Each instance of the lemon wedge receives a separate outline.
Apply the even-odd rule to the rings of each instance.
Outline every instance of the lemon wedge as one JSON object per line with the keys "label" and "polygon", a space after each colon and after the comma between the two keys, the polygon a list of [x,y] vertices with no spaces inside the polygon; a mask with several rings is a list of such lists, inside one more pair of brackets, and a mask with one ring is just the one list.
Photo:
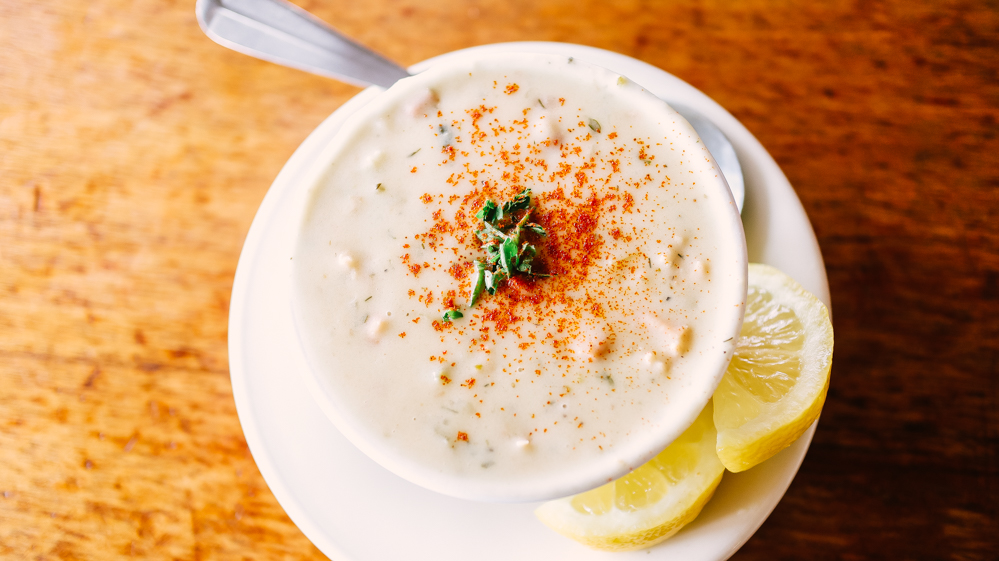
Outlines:
{"label": "lemon wedge", "polygon": [[549,528],[593,548],[611,551],[626,551],[648,547],[667,539],[695,518],[712,496],[726,468],[734,472],[744,471],[764,461],[795,441],[818,418],[828,389],[834,335],[826,306],[787,275],[768,265],[750,264],[745,318],[733,358],[714,396],[692,425],[660,454],[630,474],[588,492],[545,503],[534,512]]}
{"label": "lemon wedge", "polygon": [[725,470],[715,453],[716,433],[712,420],[712,407],[710,401],[692,425],[676,440],[651,460],[624,477],[587,492],[545,503],[535,511],[536,516],[551,529],[593,548],[610,551],[624,551],[645,548],[667,539],[696,517],[713,494]]}
{"label": "lemon wedge", "polygon": [[714,424],[717,429],[717,455],[729,471],[740,472],[759,464],[795,441],[819,416],[827,393],[833,348],[833,329],[827,309],[818,299],[785,274],[770,266],[751,263],[749,267],[748,290],[745,318],[733,358],[714,395]]}

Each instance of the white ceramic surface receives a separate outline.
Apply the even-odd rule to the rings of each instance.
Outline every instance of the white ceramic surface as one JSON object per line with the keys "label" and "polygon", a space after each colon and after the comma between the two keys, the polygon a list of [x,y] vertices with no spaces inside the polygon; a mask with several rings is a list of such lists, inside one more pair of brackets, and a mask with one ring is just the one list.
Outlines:
{"label": "white ceramic surface", "polygon": [[[389,111],[403,111],[412,100],[427,90],[450,92],[441,95],[453,105],[455,98],[467,92],[456,92],[453,83],[472,71],[495,72],[497,67],[507,69],[514,67],[525,72],[518,80],[522,85],[533,76],[548,74],[556,75],[553,84],[577,83],[592,87],[596,83],[614,84],[605,94],[619,107],[599,117],[606,122],[622,118],[635,112],[672,130],[674,138],[669,142],[673,149],[700,152],[704,149],[695,132],[684,123],[670,124],[679,116],[649,92],[635,85],[617,86],[619,75],[577,60],[572,64],[566,64],[568,57],[557,55],[530,55],[517,58],[512,53],[490,54],[473,53],[458,59],[454,58],[401,82],[377,96],[366,106],[352,114],[349,120],[316,159],[304,183],[311,194],[298,222],[305,224],[295,250],[296,278],[292,286],[292,309],[304,354],[312,367],[302,372],[304,383],[315,401],[342,435],[375,462],[398,476],[428,489],[462,499],[492,502],[523,502],[549,500],[583,492],[620,477],[648,461],[682,433],[702,411],[724,374],[740,328],[746,293],[746,268],[747,258],[740,215],[716,164],[704,158],[699,165],[688,166],[705,198],[691,211],[700,213],[713,231],[710,245],[697,250],[712,255],[711,291],[714,299],[699,300],[688,305],[706,305],[711,312],[695,323],[695,347],[670,380],[666,376],[648,389],[641,385],[619,388],[611,402],[631,406],[644,402],[644,414],[630,419],[631,424],[618,425],[607,420],[614,419],[613,405],[603,407],[606,419],[599,414],[584,418],[590,431],[585,437],[603,435],[605,430],[611,435],[612,450],[599,453],[593,444],[588,451],[567,452],[568,445],[555,452],[538,437],[531,454],[533,465],[521,467],[519,472],[510,472],[508,466],[524,458],[525,452],[514,447],[511,435],[504,435],[513,425],[483,409],[482,426],[477,429],[478,441],[494,439],[496,454],[488,457],[498,465],[486,470],[466,471],[468,467],[486,461],[484,457],[472,462],[472,452],[465,450],[463,455],[451,450],[434,433],[431,441],[427,435],[432,426],[421,426],[415,422],[418,414],[424,423],[437,422],[437,413],[444,404],[435,402],[434,409],[415,405],[433,397],[423,393],[423,382],[415,383],[413,376],[422,378],[424,364],[411,364],[410,379],[415,385],[404,386],[405,371],[395,373],[392,391],[406,401],[389,407],[410,407],[413,422],[404,427],[395,427],[398,418],[380,425],[384,414],[393,410],[374,405],[387,390],[383,385],[388,363],[382,358],[382,367],[370,366],[380,355],[396,357],[389,363],[404,366],[403,356],[413,363],[413,350],[432,341],[436,344],[437,336],[425,323],[421,334],[411,331],[405,342],[394,338],[381,344],[396,343],[377,351],[372,346],[362,361],[356,362],[360,348],[349,357],[329,358],[344,353],[343,342],[330,346],[329,321],[341,322],[357,310],[329,304],[339,298],[348,298],[328,288],[335,272],[322,267],[320,256],[328,252],[327,240],[333,235],[331,243],[351,248],[352,233],[342,229],[341,219],[324,218],[337,207],[319,201],[343,196],[343,186],[330,180],[330,170],[357,156],[355,143],[364,141],[357,131],[366,131],[383,122]],[[532,399],[543,400],[551,396],[553,380],[540,380]],[[442,169],[427,170],[418,185],[426,181],[440,181],[442,186],[449,172]],[[672,175],[689,173],[682,167],[687,157],[677,157],[669,163]],[[443,446],[432,449],[441,455],[446,450],[454,455],[443,461],[439,455],[426,453],[425,446]],[[516,347],[505,349],[501,344],[492,344],[492,353],[516,351]],[[646,391],[658,391],[655,404],[643,400]],[[397,164],[408,177],[408,166],[417,164],[409,159]],[[303,253],[303,240],[314,239],[313,251]],[[454,348],[451,357],[461,363],[461,348]],[[491,389],[494,414],[496,397],[503,389]],[[407,234],[398,223],[392,228],[396,235]],[[581,394],[587,384],[573,386],[572,392]],[[398,305],[406,305],[405,300],[388,307],[399,314]],[[376,181],[399,182],[380,174]],[[580,94],[579,104],[591,103],[585,94]],[[486,383],[497,375],[482,371]],[[413,227],[425,228],[423,219],[416,219]],[[361,345],[367,349],[367,334],[361,334]],[[665,245],[656,250],[653,242],[646,251],[663,251]],[[534,195],[538,196],[545,191],[536,186]],[[417,201],[421,213],[426,208],[425,203]],[[520,117],[520,110],[513,108],[514,114],[513,119]],[[357,387],[359,379],[366,382],[364,389]],[[474,97],[467,102],[473,104],[483,101]],[[506,95],[499,89],[498,97],[505,99]],[[422,444],[416,445],[406,439],[415,439]],[[418,282],[410,277],[400,282]],[[730,342],[708,344],[708,340]],[[512,401],[506,403],[507,409],[515,405]],[[355,169],[356,174],[364,174],[363,169]],[[658,157],[671,157],[667,151]],[[424,190],[412,193],[414,199]],[[449,400],[459,398],[447,393]],[[299,258],[304,255],[308,257],[304,263]],[[525,390],[519,387],[516,392],[522,394]],[[382,243],[393,243],[386,237]],[[612,367],[615,376],[621,374]]]}
{"label": "white ceramic surface", "polygon": [[[795,444],[762,465],[741,474],[726,474],[714,497],[695,522],[669,540],[649,550],[620,554],[597,553],[551,532],[533,517],[534,504],[498,504],[464,501],[433,493],[390,474],[358,451],[330,423],[304,387],[299,372],[308,367],[295,335],[290,306],[290,261],[307,184],[302,181],[310,163],[335,134],[345,117],[378,92],[370,88],[348,102],[321,124],[288,161],[264,199],[249,231],[236,273],[230,307],[229,354],[234,396],[245,437],[262,475],[289,516],[325,554],[336,560],[526,560],[655,559],[716,560],[728,558],[757,530],[782,497],[806,453],[814,426]],[[609,68],[628,77],[660,97],[694,107],[718,125],[733,142],[744,168],[746,183],[745,224],[750,261],[768,263],[789,273],[828,305],[829,295],[823,262],[811,226],[788,181],[764,148],[736,119],[702,93],[668,73],[623,55],[581,46],[550,43],[516,43],[476,47],[490,52],[515,51],[559,53]],[[416,71],[451,54],[415,65]]]}

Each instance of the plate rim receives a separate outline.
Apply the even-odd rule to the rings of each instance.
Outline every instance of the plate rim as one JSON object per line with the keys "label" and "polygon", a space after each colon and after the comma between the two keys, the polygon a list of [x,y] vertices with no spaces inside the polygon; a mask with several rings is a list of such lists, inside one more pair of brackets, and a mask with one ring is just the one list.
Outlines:
{"label": "plate rim", "polygon": [[[310,159],[324,148],[323,140],[354,110],[381,89],[368,88],[346,102],[329,116],[310,134],[289,159],[268,190],[252,222],[244,243],[237,266],[230,299],[229,336],[229,361],[234,400],[245,440],[266,483],[288,516],[324,554],[345,558],[351,558],[339,545],[329,539],[323,530],[308,514],[286,483],[281,478],[258,426],[247,383],[243,349],[245,308],[250,279],[248,275],[256,261],[263,235],[283,197],[287,195],[289,181],[309,167]],[[800,201],[774,160],[745,127],[719,105],[701,92],[665,71],[622,54],[591,47],[561,43],[533,42],[517,42],[479,46],[443,54],[414,65],[413,70],[419,70],[445,57],[473,51],[490,50],[530,51],[577,55],[588,60],[608,58],[628,61],[631,65],[670,77],[685,86],[685,94],[697,98],[699,108],[723,130],[737,146],[747,146],[765,156],[763,163],[776,169],[778,176],[776,183],[765,186],[767,190],[778,189],[790,195],[789,204],[797,204],[810,239],[801,240],[817,258],[821,271],[811,283],[802,282],[829,306],[828,284],[817,241]],[[755,523],[745,527],[724,556],[713,558],[726,559],[736,551],[756,532],[779,502],[800,467],[815,429],[815,424],[800,438],[798,446],[804,448],[796,459],[792,475],[783,485],[778,497]],[[740,159],[749,155],[740,153]]]}

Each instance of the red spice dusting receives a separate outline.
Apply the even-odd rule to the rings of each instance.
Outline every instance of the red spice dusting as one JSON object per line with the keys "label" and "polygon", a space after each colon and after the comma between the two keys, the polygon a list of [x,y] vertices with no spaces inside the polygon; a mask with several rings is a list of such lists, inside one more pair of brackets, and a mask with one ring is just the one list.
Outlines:
{"label": "red spice dusting", "polygon": [[511,95],[519,90],[519,85],[515,83],[506,86],[505,91],[506,95]]}
{"label": "red spice dusting", "polygon": [[411,173],[416,173],[418,168],[415,166],[411,169]]}
{"label": "red spice dusting", "polygon": [[456,280],[462,280],[466,278],[471,271],[473,266],[470,262],[464,261],[459,262],[454,262],[448,269],[448,273]]}
{"label": "red spice dusting", "polygon": [[470,389],[474,386],[476,381],[475,378],[470,378],[460,385],[462,385],[462,387],[466,387]]}
{"label": "red spice dusting", "polygon": [[593,302],[590,308],[590,310],[594,317],[600,317],[600,318],[604,317],[604,312],[602,307],[599,302]]}
{"label": "red spice dusting", "polygon": [[445,159],[445,163],[448,161],[454,161],[456,156],[456,152],[453,146],[450,145],[442,147],[442,153],[448,156],[446,161]]}
{"label": "red spice dusting", "polygon": [[463,441],[467,442],[468,440],[468,434],[462,431],[458,431],[457,434],[456,440],[459,441]]}
{"label": "red spice dusting", "polygon": [[401,332],[399,335],[400,338],[405,338],[406,336],[406,332]]}
{"label": "red spice dusting", "polygon": [[[512,324],[522,319],[515,315],[512,309],[508,307],[487,309],[482,315],[482,319],[483,323],[488,322],[494,322],[497,333],[503,333],[507,331]],[[487,333],[489,330],[489,326],[485,326],[480,330]]]}
{"label": "red spice dusting", "polygon": [[634,197],[629,192],[625,192],[623,198],[624,198],[624,202],[622,206],[622,211],[627,213],[631,213],[631,209],[634,205]]}
{"label": "red spice dusting", "polygon": [[506,285],[510,292],[509,296],[512,301],[517,302],[529,302],[538,306],[542,301],[542,297],[537,285],[538,281],[532,277],[522,276],[518,276],[507,280]]}
{"label": "red spice dusting", "polygon": [[472,125],[475,131],[471,136],[471,140],[472,144],[476,144],[477,141],[485,137],[485,133],[481,132],[479,126],[478,121],[487,113],[492,113],[496,107],[488,108],[484,105],[481,105],[477,108],[470,109],[466,111],[472,118]]}
{"label": "red spice dusting", "polygon": [[440,378],[442,385],[446,385],[451,382],[451,379],[447,376],[441,373]]}
{"label": "red spice dusting", "polygon": [[[482,105],[465,110],[470,119],[453,120],[450,125],[471,145],[467,147],[485,162],[460,161],[461,173],[451,173],[440,192],[425,193],[420,199],[426,204],[447,199],[448,205],[432,206],[427,230],[412,237],[436,257],[421,265],[410,263],[409,253],[402,260],[414,277],[433,262],[434,271],[443,263],[454,284],[441,296],[440,309],[462,309],[465,318],[452,322],[431,321],[434,331],[461,338],[472,349],[488,352],[498,339],[512,337],[526,339],[512,342],[524,350],[536,343],[554,350],[553,360],[586,361],[570,343],[605,320],[605,313],[615,305],[602,292],[604,285],[594,286],[595,264],[607,259],[604,241],[629,241],[644,234],[635,228],[619,226],[615,218],[634,211],[634,191],[652,182],[652,174],[631,183],[614,174],[622,174],[621,158],[632,162],[637,152],[643,160],[652,160],[642,140],[615,143],[584,159],[580,143],[584,136],[561,140],[554,138],[526,142],[523,130],[530,125],[529,110],[522,111],[523,119],[505,121],[489,117],[496,108]],[[474,216],[488,198],[496,202],[509,201],[532,181],[549,181],[553,188],[535,193],[530,221],[539,224],[549,234],[545,238],[525,230],[522,240],[537,247],[532,271],[551,277],[515,276],[504,281],[495,295],[484,295],[473,310],[467,308],[474,280],[472,260],[483,257],[481,243],[474,233],[483,226]],[[440,150],[447,156],[442,165],[468,157],[468,153],[447,145]],[[537,337],[526,323],[551,326],[558,336]],[[429,308],[435,302],[432,294],[424,287],[420,300]],[[504,90],[510,95],[520,87],[512,83]],[[615,140],[620,135],[611,131],[605,138]]]}

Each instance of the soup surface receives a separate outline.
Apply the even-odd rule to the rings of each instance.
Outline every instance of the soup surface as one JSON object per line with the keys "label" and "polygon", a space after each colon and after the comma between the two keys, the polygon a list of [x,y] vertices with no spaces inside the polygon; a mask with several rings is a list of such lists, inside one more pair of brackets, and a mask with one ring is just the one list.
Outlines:
{"label": "soup surface", "polygon": [[[294,259],[295,311],[304,347],[321,386],[352,435],[387,451],[395,466],[463,481],[488,483],[521,478],[555,481],[565,474],[588,470],[610,478],[642,463],[679,434],[704,406],[727,363],[739,328],[745,294],[745,246],[736,211],[719,172],[691,127],[665,104],[618,74],[562,57],[535,55],[476,58],[403,80],[353,116],[328,151],[323,172],[312,189]],[[512,252],[498,256],[506,239]],[[482,291],[483,276],[495,281]]]}

